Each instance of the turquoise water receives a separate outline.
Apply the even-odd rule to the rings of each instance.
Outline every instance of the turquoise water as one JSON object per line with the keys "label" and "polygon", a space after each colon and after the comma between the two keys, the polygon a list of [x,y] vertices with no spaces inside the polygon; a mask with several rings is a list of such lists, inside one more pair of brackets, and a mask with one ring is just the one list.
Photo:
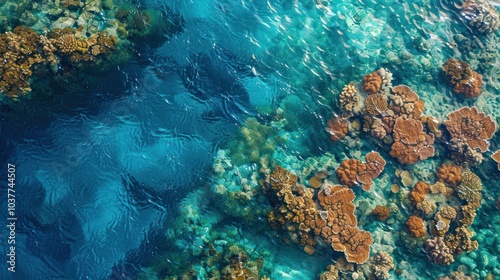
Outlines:
{"label": "turquoise water", "polygon": [[[44,27],[53,27],[73,16],[77,18],[71,28],[79,27],[78,19],[87,16],[85,31],[105,30],[118,36],[127,54],[103,72],[79,71],[77,66],[61,59],[58,70],[31,77],[31,93],[13,102],[2,92],[0,156],[2,164],[1,218],[8,225],[8,163],[16,166],[16,272],[8,271],[9,231],[1,229],[2,262],[0,279],[252,279],[317,279],[333,263],[340,279],[435,279],[458,271],[476,279],[493,279],[500,276],[499,170],[490,155],[500,148],[498,132],[485,139],[489,146],[480,164],[466,157],[457,159],[452,135],[443,122],[449,119],[448,114],[465,106],[475,106],[495,123],[500,122],[498,31],[498,3],[491,1],[275,1],[170,1],[107,2],[99,1],[55,11],[50,1],[40,1],[40,5],[1,3],[2,33],[24,23],[42,35]],[[332,185],[344,184],[337,174],[343,161],[350,158],[369,163],[364,155],[376,150],[387,163],[382,173],[374,177],[370,191],[363,191],[358,176],[353,187],[355,212],[344,209],[343,214],[357,217],[354,226],[369,233],[373,239],[366,261],[344,266],[344,253],[319,234],[299,230],[306,224],[289,218],[285,224],[274,222],[268,215],[293,212],[274,186],[277,165],[298,177],[292,201],[302,201],[301,185],[312,191],[315,211],[325,211],[317,200]],[[343,87],[354,81],[362,99],[368,98],[362,89],[363,77],[383,67],[392,74],[392,85],[385,85],[385,95],[390,96],[394,85],[408,85],[425,104],[423,115],[436,117],[443,135],[434,137],[434,155],[415,164],[401,164],[391,153],[391,144],[362,129],[365,113],[347,114],[339,101]],[[452,195],[427,194],[425,199],[436,207],[428,214],[411,203],[410,194],[419,180],[435,185],[439,166],[454,159],[464,170],[469,169],[482,180],[482,199],[473,223],[464,227],[462,206],[468,203],[457,188]],[[456,228],[469,228],[478,248],[453,253],[454,263],[438,265],[425,243],[437,236],[432,227],[438,212],[447,205],[459,212],[445,236],[451,236]],[[481,95],[470,100],[453,92],[441,67],[449,57],[465,61],[482,76]],[[118,6],[130,7],[131,15],[152,8],[152,23],[142,16],[146,27],[156,31],[150,36],[134,38],[129,28],[129,37],[120,38]],[[334,142],[326,129],[333,116],[343,116],[350,126],[346,137]],[[425,226],[421,237],[412,237],[406,223],[410,215],[422,217]],[[390,255],[394,265],[383,274],[376,265],[382,251]],[[380,222],[371,211],[382,204],[390,209],[389,219]],[[318,177],[321,185],[317,190],[311,188]],[[131,28],[131,17],[121,23]],[[431,135],[431,127],[423,127],[424,132]]]}

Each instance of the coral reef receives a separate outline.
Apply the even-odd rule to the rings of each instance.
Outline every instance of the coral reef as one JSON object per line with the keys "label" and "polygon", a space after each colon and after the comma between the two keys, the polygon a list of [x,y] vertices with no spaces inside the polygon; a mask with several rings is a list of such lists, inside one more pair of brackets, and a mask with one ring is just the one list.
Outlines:
{"label": "coral reef", "polygon": [[449,147],[452,152],[453,159],[459,164],[468,163],[466,164],[476,165],[482,163],[482,155],[480,155],[489,149],[489,141],[492,137],[496,129],[496,124],[489,115],[488,117],[483,113],[478,111],[476,107],[463,107],[447,115],[449,120],[443,122],[451,138]]}
{"label": "coral reef", "polygon": [[[335,251],[344,252],[347,261],[361,264],[368,260],[370,249],[373,239],[370,233],[357,229],[357,220],[354,214],[355,206],[352,202],[356,196],[352,190],[343,186],[333,186],[327,185],[317,192],[312,189],[298,183],[298,176],[277,165],[272,173],[261,183],[264,191],[268,194],[270,200],[274,202],[275,206],[268,216],[268,220],[272,228],[277,229],[283,228],[293,233],[295,241],[303,246],[306,252],[314,253],[314,246],[318,245],[313,236],[321,236]],[[320,208],[312,198],[317,197]]]}
{"label": "coral reef", "polygon": [[[0,84],[0,94],[4,94],[13,100],[17,100],[21,96],[25,95],[31,91],[30,82],[30,78],[34,71],[40,70],[41,66],[49,65],[53,72],[59,71],[59,62],[69,56],[72,62],[85,61],[91,61],[95,62],[97,56],[114,50],[118,42],[114,36],[106,35],[103,31],[93,35],[89,38],[82,37],[81,33],[77,30],[69,28],[61,29],[55,29],[50,32],[49,36],[39,35],[33,30],[24,26],[18,26],[11,32],[0,34],[0,53],[4,58],[0,64],[0,73],[2,77]],[[78,39],[75,34],[80,34]]]}
{"label": "coral reef", "polygon": [[442,164],[439,168],[437,175],[440,181],[445,183],[453,187],[456,187],[458,183],[460,183],[461,180],[462,168],[459,166],[451,164]]}
{"label": "coral reef", "polygon": [[417,238],[424,236],[426,233],[425,227],[423,219],[419,217],[414,215],[410,215],[406,223],[406,225],[412,237]]}
{"label": "coral reef", "polygon": [[420,121],[413,119],[405,119],[400,117],[396,119],[394,127],[394,142],[391,148],[390,155],[398,160],[401,164],[412,164],[416,163],[420,160],[424,160],[430,157],[434,156],[434,148],[432,145],[434,142],[434,134],[426,134],[423,130],[423,126]]}
{"label": "coral reef", "polygon": [[248,118],[238,132],[237,137],[229,142],[228,145],[230,152],[230,156],[235,164],[240,165],[249,161],[252,163],[258,163],[265,158],[269,158],[276,148],[276,143],[280,140],[274,128],[272,127],[261,124],[255,119]]}
{"label": "coral reef", "polygon": [[326,131],[331,135],[331,139],[335,141],[339,140],[343,138],[347,135],[348,131],[348,124],[347,120],[341,117],[337,116],[329,120],[328,122]]}
{"label": "coral reef", "polygon": [[380,91],[382,86],[382,78],[378,73],[377,71],[369,74],[366,74],[363,78],[362,89],[369,94],[374,94]]}
{"label": "coral reef", "polygon": [[444,266],[448,265],[454,262],[454,258],[450,249],[446,244],[442,237],[434,237],[434,238],[426,240],[425,245],[425,250],[430,260],[435,263]]}
{"label": "coral reef", "polygon": [[[36,64],[43,64],[48,62],[49,58],[53,59],[50,52],[52,48],[46,40],[42,41],[39,35],[31,29],[24,26],[18,26],[11,32],[0,34],[0,53],[3,58],[0,63],[0,74],[2,78],[0,82],[0,94],[3,94],[16,101],[20,96],[25,95],[31,91],[29,83],[29,79],[33,73],[33,69]],[[48,56],[44,51],[49,51]]]}
{"label": "coral reef", "polygon": [[390,279],[389,271],[393,269],[394,267],[394,263],[393,259],[391,255],[385,252],[381,251],[371,259],[371,262],[370,267],[372,271],[373,274],[372,274],[375,279],[380,280]]}
{"label": "coral reef", "polygon": [[388,207],[387,206],[377,205],[374,209],[371,214],[378,220],[380,221],[384,221],[388,219],[390,216],[390,211]]}
{"label": "coral reef", "polygon": [[500,150],[497,150],[496,152],[492,154],[491,158],[496,162],[498,163],[498,168],[500,171]]}
{"label": "coral reef", "polygon": [[366,160],[366,163],[362,163],[362,162],[356,159],[345,159],[337,169],[337,177],[342,184],[352,188],[356,185],[360,184],[365,191],[369,191],[373,183],[373,179],[377,178],[383,171],[386,164],[386,161],[382,158],[378,152],[370,152],[365,156]]}
{"label": "coral reef", "polygon": [[480,95],[482,90],[482,75],[472,70],[470,67],[465,61],[461,61],[456,59],[450,58],[445,63],[442,68],[445,73],[448,84],[452,87],[454,93],[458,94],[462,94],[466,98],[474,98]]}
{"label": "coral reef", "polygon": [[494,6],[487,1],[483,0],[465,0],[460,7],[460,13],[463,18],[467,21],[468,25],[478,32],[482,34],[492,33],[497,29],[500,22],[498,13]]}

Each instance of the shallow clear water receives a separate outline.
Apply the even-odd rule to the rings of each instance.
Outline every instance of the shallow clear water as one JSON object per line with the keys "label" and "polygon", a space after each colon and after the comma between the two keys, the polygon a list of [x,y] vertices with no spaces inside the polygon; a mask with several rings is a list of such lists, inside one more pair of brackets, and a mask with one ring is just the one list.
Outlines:
{"label": "shallow clear water", "polygon": [[[169,279],[193,269],[199,279],[219,279],[213,271],[231,262],[221,256],[219,267],[209,261],[209,247],[224,253],[231,244],[240,246],[252,261],[263,258],[260,275],[276,279],[316,279],[332,261],[344,255],[327,246],[318,246],[315,255],[309,256],[285,229],[271,229],[267,220],[274,201],[264,194],[259,182],[279,164],[299,176],[300,184],[306,184],[315,171],[326,170],[332,183],[336,183],[335,170],[346,157],[364,160],[365,154],[376,149],[388,162],[369,193],[355,188],[358,226],[373,235],[372,256],[381,251],[391,253],[395,266],[388,279],[433,279],[457,270],[481,279],[500,276],[500,265],[495,262],[500,253],[498,189],[499,172],[487,151],[481,165],[470,169],[482,179],[483,202],[471,227],[479,244],[478,251],[457,256],[453,265],[441,267],[429,261],[423,248],[424,239],[410,238],[404,224],[413,211],[406,196],[418,180],[435,183],[437,170],[447,156],[446,140],[441,141],[434,157],[409,166],[399,164],[380,143],[359,135],[334,143],[325,129],[330,118],[341,113],[337,103],[343,87],[351,81],[361,84],[364,75],[383,67],[393,73],[392,85],[404,84],[411,87],[425,103],[424,114],[443,122],[449,113],[464,106],[474,106],[500,123],[498,31],[479,35],[460,10],[461,1],[306,1],[257,1],[243,0],[161,1],[143,1],[141,5],[181,16],[183,30],[157,44],[142,41],[134,44],[128,61],[83,84],[75,82],[58,87],[38,81],[30,97],[2,107],[0,127],[1,183],[0,205],[2,221],[7,224],[7,164],[16,165],[16,273],[7,270],[8,230],[0,230],[3,261],[0,279]],[[451,57],[466,61],[483,76],[483,91],[479,97],[472,99],[457,98],[446,83],[440,67]],[[390,222],[376,221],[371,214],[375,205],[390,205],[399,209]],[[412,173],[413,183],[405,187],[395,174],[399,168]],[[368,279],[373,269],[369,263],[355,268],[360,279]],[[500,146],[497,132],[490,141],[490,151],[496,151]],[[353,279],[353,269],[340,272],[342,279]],[[402,188],[398,195],[389,190],[396,182]],[[491,1],[486,4],[496,12],[499,3]]]}

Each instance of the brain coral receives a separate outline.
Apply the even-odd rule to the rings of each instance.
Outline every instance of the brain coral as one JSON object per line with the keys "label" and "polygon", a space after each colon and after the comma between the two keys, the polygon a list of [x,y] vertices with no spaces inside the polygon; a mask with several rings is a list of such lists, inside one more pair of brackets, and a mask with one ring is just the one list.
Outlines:
{"label": "brain coral", "polygon": [[451,58],[446,61],[442,68],[445,73],[447,81],[452,87],[454,93],[459,94],[463,94],[467,98],[475,98],[481,94],[482,82],[482,77],[483,76],[472,70],[466,62]]}
{"label": "brain coral", "polygon": [[446,128],[450,134],[452,139],[464,139],[471,149],[480,149],[481,153],[487,151],[489,146],[489,141],[492,137],[496,129],[496,124],[489,115],[488,117],[483,113],[478,111],[476,107],[463,107],[446,115],[450,119],[444,122]]}

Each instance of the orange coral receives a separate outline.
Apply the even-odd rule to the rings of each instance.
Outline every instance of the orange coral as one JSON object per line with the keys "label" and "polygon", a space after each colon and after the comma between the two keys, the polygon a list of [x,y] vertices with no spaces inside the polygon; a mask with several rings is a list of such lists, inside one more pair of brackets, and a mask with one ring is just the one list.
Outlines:
{"label": "orange coral", "polygon": [[390,216],[390,211],[388,207],[387,206],[383,206],[379,205],[375,207],[371,214],[374,215],[375,218],[380,221],[384,221],[388,219]]}
{"label": "orange coral", "polygon": [[460,183],[461,179],[462,169],[460,166],[458,166],[451,164],[442,164],[439,168],[437,175],[440,181],[441,181],[453,187],[456,187],[458,183]]}
{"label": "orange coral", "polygon": [[430,116],[422,116],[420,119],[420,120],[428,131],[433,134],[434,134],[436,138],[441,138],[442,134],[442,132],[439,128],[439,124],[438,120],[434,117]]}
{"label": "orange coral", "polygon": [[445,73],[448,84],[452,87],[454,93],[459,94],[463,94],[467,98],[475,98],[481,94],[482,82],[482,75],[472,70],[466,62],[451,58],[446,61],[442,68]]}
{"label": "orange coral", "polygon": [[495,152],[491,157],[494,161],[498,163],[498,168],[500,171],[500,150],[499,150]]}
{"label": "orange coral", "polygon": [[328,122],[326,130],[331,136],[331,139],[335,141],[339,140],[344,138],[348,132],[348,124],[347,120],[341,117],[337,116],[336,116],[331,119]]}
{"label": "orange coral", "polygon": [[356,159],[345,159],[336,170],[337,176],[339,180],[342,184],[347,186],[352,187],[359,183],[357,179],[357,175],[362,172],[366,172],[366,165],[360,161]]}
{"label": "orange coral", "polygon": [[377,71],[374,72],[369,74],[366,74],[363,78],[363,82],[362,89],[369,94],[374,94],[378,92],[381,88],[382,84],[383,81],[381,76],[379,75]]}
{"label": "orange coral", "polygon": [[392,144],[390,155],[397,159],[399,163],[406,164],[414,164],[420,160],[424,160],[430,157],[434,156],[434,148],[432,145],[434,142],[434,138],[432,134],[427,134],[423,131],[423,127],[420,121],[412,119],[405,119],[400,117],[396,119],[393,133],[394,141],[393,146]]}
{"label": "orange coral", "polygon": [[366,170],[361,172],[357,174],[356,178],[358,182],[362,185],[363,190],[369,191],[373,183],[373,179],[377,177],[383,172],[386,162],[381,156],[378,152],[372,151],[365,156],[366,162],[365,164]]}
{"label": "orange coral", "polygon": [[452,139],[463,139],[472,150],[480,149],[481,153],[487,151],[489,146],[489,141],[492,137],[496,129],[496,124],[489,115],[488,117],[483,113],[478,111],[476,107],[463,107],[446,115],[450,119],[444,122],[446,128],[450,134]]}
{"label": "orange coral", "polygon": [[354,192],[350,189],[340,186],[328,186],[324,190],[318,193],[318,200],[320,204],[327,213],[327,221],[326,225],[330,228],[333,234],[336,234],[342,231],[345,226],[357,226],[357,220],[354,214],[355,206],[352,202],[355,197]]}
{"label": "orange coral", "polygon": [[410,192],[409,196],[413,206],[416,207],[418,203],[422,203],[425,199],[425,195],[429,193],[430,191],[430,186],[426,183],[422,181],[419,181]]}
{"label": "orange coral", "polygon": [[423,112],[424,108],[424,101],[420,100],[417,94],[411,90],[412,89],[405,85],[400,85],[392,88],[392,93],[389,97],[390,100],[389,104],[389,108],[393,111],[396,116],[418,119],[420,118]]}
{"label": "orange coral", "polygon": [[[354,214],[355,208],[353,202],[355,195],[353,191],[347,187],[338,185],[334,186],[326,185],[315,195],[315,191],[297,183],[297,176],[277,165],[273,172],[266,179],[261,181],[264,192],[271,195],[269,198],[276,207],[268,214],[268,219],[272,228],[277,229],[282,227],[293,233],[290,240],[302,245],[305,251],[311,253],[317,250],[313,247],[316,245],[315,236],[320,236],[336,250],[344,252],[348,261],[362,263],[367,260],[373,239],[368,231],[360,231],[357,227],[357,220]],[[312,177],[323,176],[322,171]],[[318,203],[314,202],[313,197],[317,197]]]}
{"label": "orange coral", "polygon": [[379,115],[385,112],[388,108],[387,98],[383,95],[379,94],[372,94],[367,97],[365,101],[365,105],[364,112],[371,115]]}
{"label": "orange coral", "polygon": [[370,252],[370,247],[374,240],[372,236],[369,232],[360,230],[356,227],[347,226],[338,234],[334,234],[331,239],[332,248],[337,251],[344,252],[346,257],[347,261],[352,262],[359,264],[363,264],[368,260]]}
{"label": "orange coral", "polygon": [[409,231],[411,236],[417,238],[424,236],[426,233],[425,227],[423,219],[417,216],[413,215],[411,215],[408,219],[406,223],[406,225]]}
{"label": "orange coral", "polygon": [[386,162],[381,156],[378,152],[373,151],[365,155],[366,163],[366,172],[369,174],[370,178],[374,179],[380,175],[383,171],[386,164]]}
{"label": "orange coral", "polygon": [[381,157],[379,153],[374,151],[367,154],[365,158],[367,162],[363,163],[356,159],[347,159],[343,161],[337,170],[337,176],[340,182],[348,187],[352,187],[357,184],[361,184],[364,191],[369,191],[373,183],[373,179],[379,176],[383,171],[386,164],[386,161]]}

